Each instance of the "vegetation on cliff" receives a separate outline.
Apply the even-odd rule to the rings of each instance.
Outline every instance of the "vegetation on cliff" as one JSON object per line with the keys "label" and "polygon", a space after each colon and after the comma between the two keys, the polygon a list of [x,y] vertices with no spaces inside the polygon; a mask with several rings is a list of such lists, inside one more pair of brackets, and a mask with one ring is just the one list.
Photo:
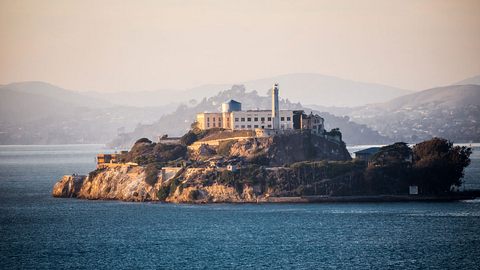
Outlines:
{"label": "vegetation on cliff", "polygon": [[169,144],[155,143],[145,138],[137,140],[137,141],[128,153],[123,155],[121,158],[121,162],[132,162],[136,163],[140,165],[146,165],[152,163],[166,163],[174,160],[186,158],[187,150],[186,145],[176,144]]}

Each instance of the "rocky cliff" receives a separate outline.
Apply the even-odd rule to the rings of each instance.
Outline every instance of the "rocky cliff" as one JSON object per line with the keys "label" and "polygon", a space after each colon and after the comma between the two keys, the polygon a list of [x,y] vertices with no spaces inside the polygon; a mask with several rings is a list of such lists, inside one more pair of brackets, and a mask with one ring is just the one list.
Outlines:
{"label": "rocky cliff", "polygon": [[264,158],[266,164],[272,166],[278,166],[306,160],[331,160],[344,161],[352,159],[343,142],[328,140],[322,137],[307,133],[297,134],[277,136],[261,138],[254,138],[246,140],[240,140],[233,143],[229,152],[230,156],[235,156],[250,159]]}
{"label": "rocky cliff", "polygon": [[88,176],[64,176],[53,188],[53,197],[74,197],[84,199],[101,200],[146,201],[162,201],[176,203],[209,203],[230,202],[234,203],[255,202],[268,202],[271,197],[289,197],[311,195],[332,195],[341,191],[342,184],[345,180],[352,181],[363,165],[350,161],[345,162],[330,162],[296,163],[288,167],[269,167],[254,165],[247,165],[235,171],[230,171],[225,168],[207,166],[201,167],[171,168],[166,167],[158,170],[153,181],[148,179],[146,168],[141,166],[124,166],[112,167],[98,170]]}
{"label": "rocky cliff", "polygon": [[[256,137],[237,139],[225,139],[225,138],[213,140],[201,140],[195,143],[196,147],[189,147],[189,155],[192,159],[199,160],[204,160],[216,156],[221,156],[227,158],[238,158],[243,159],[251,163],[272,166],[279,166],[296,162],[308,160],[322,160],[343,161],[352,160],[343,141],[328,139],[323,136],[319,136],[306,132],[299,132],[288,134],[278,135],[270,137]],[[229,131],[223,131],[226,133],[221,135],[228,135]]]}
{"label": "rocky cliff", "polygon": [[[116,200],[141,202],[146,201],[163,201],[175,203],[232,202],[256,202],[258,198],[251,187],[245,187],[240,194],[234,187],[223,184],[214,183],[205,185],[214,170],[211,168],[204,168],[202,169],[194,168],[183,170],[180,174],[170,175],[163,173],[161,169],[157,175],[157,182],[152,184],[147,183],[145,171],[144,167],[133,167],[123,166],[104,169],[88,176],[82,175],[64,175],[55,185],[52,193],[53,197],[75,198],[95,200]],[[159,190],[168,189],[168,195],[163,198],[159,198]],[[178,180],[179,175],[183,180]],[[176,175],[177,179],[173,179]]]}
{"label": "rocky cliff", "polygon": [[64,176],[60,181],[56,183],[53,189],[53,197],[72,197],[95,200],[98,199],[132,201],[142,201],[157,200],[157,193],[158,187],[150,185],[146,182],[145,168],[140,166],[133,167],[129,166],[123,166],[119,167],[113,167],[95,171],[88,176]]}

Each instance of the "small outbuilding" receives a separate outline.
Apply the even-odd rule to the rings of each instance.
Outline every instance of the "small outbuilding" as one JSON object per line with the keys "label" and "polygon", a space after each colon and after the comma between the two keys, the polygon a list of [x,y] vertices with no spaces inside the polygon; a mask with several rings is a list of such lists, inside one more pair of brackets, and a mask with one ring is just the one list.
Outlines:
{"label": "small outbuilding", "polygon": [[354,152],[355,156],[355,159],[360,160],[367,161],[371,160],[369,159],[378,152],[379,152],[380,148],[381,147],[371,147],[369,148]]}

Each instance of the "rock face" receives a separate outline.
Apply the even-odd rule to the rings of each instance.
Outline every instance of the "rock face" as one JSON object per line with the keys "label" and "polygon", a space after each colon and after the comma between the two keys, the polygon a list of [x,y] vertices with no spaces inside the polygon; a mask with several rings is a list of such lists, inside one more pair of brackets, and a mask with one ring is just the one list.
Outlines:
{"label": "rock face", "polygon": [[277,197],[291,197],[309,195],[331,195],[342,190],[346,183],[350,183],[356,179],[355,172],[362,169],[361,165],[349,161],[345,162],[322,162],[311,162],[295,163],[288,167],[268,167],[256,165],[246,165],[234,172],[230,171],[225,168],[208,166],[179,168],[173,167],[165,167],[158,171],[156,182],[146,182],[147,176],[145,167],[139,166],[132,167],[122,166],[106,168],[86,176],[65,176],[54,186],[53,195],[57,197],[74,197],[95,200],[116,200],[141,202],[146,201],[162,201],[174,203],[243,203],[268,202]]}
{"label": "rock face", "polygon": [[262,138],[254,138],[246,140],[239,140],[232,145],[230,152],[230,156],[244,157],[248,159],[263,157],[270,166],[277,166],[290,163],[307,160],[334,160],[341,161],[352,160],[343,142],[337,142],[328,140],[322,137],[306,133],[302,134],[297,134],[285,135]]}
{"label": "rock face", "polygon": [[53,189],[52,194],[55,197],[63,197],[68,198],[77,197],[78,194],[81,188],[86,177],[87,176],[81,175],[67,175],[61,178],[61,180],[55,184]]}
{"label": "rock face", "polygon": [[85,199],[98,200],[96,199],[111,200],[136,201],[145,201],[158,200],[157,195],[158,187],[149,184],[145,182],[145,168],[140,166],[136,167],[123,166],[104,169],[88,176],[72,176],[68,175],[63,177],[60,181],[56,183],[53,189],[53,197],[75,197]]}
{"label": "rock face", "polygon": [[[183,203],[232,202],[257,202],[257,197],[251,187],[246,186],[240,194],[235,188],[222,184],[205,185],[208,181],[208,177],[213,172],[212,168],[193,168],[184,170],[174,175],[160,171],[157,181],[154,185],[148,184],[145,180],[145,169],[139,166],[135,167],[122,166],[118,167],[107,168],[89,176],[77,176],[67,175],[62,177],[55,185],[52,193],[54,197],[77,198],[95,200],[116,200],[141,202],[146,201],[159,201],[158,193],[162,186],[172,189],[165,201],[175,203]],[[179,174],[182,178],[181,182],[175,188],[171,188],[172,183]]]}
{"label": "rock face", "polygon": [[156,189],[145,182],[145,169],[140,166],[134,167],[123,166],[117,167],[109,168],[100,172],[96,175],[92,177],[88,177],[83,183],[83,185],[78,194],[77,198],[92,199],[105,199],[129,201],[147,201],[156,199]]}

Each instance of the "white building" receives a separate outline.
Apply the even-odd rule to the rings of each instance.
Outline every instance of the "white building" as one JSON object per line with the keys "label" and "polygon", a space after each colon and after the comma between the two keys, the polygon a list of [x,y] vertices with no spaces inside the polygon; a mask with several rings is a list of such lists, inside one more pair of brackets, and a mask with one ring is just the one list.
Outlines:
{"label": "white building", "polygon": [[279,105],[279,89],[277,83],[272,88],[272,110],[247,110],[243,111],[241,107],[241,103],[234,100],[230,100],[222,104],[222,112],[206,112],[197,114],[196,120],[200,129],[220,128],[234,130],[253,130],[260,129],[277,131],[282,130],[307,129],[312,130],[312,133],[319,134],[323,134],[324,128],[324,119],[317,115],[306,115],[302,110],[280,110]]}

